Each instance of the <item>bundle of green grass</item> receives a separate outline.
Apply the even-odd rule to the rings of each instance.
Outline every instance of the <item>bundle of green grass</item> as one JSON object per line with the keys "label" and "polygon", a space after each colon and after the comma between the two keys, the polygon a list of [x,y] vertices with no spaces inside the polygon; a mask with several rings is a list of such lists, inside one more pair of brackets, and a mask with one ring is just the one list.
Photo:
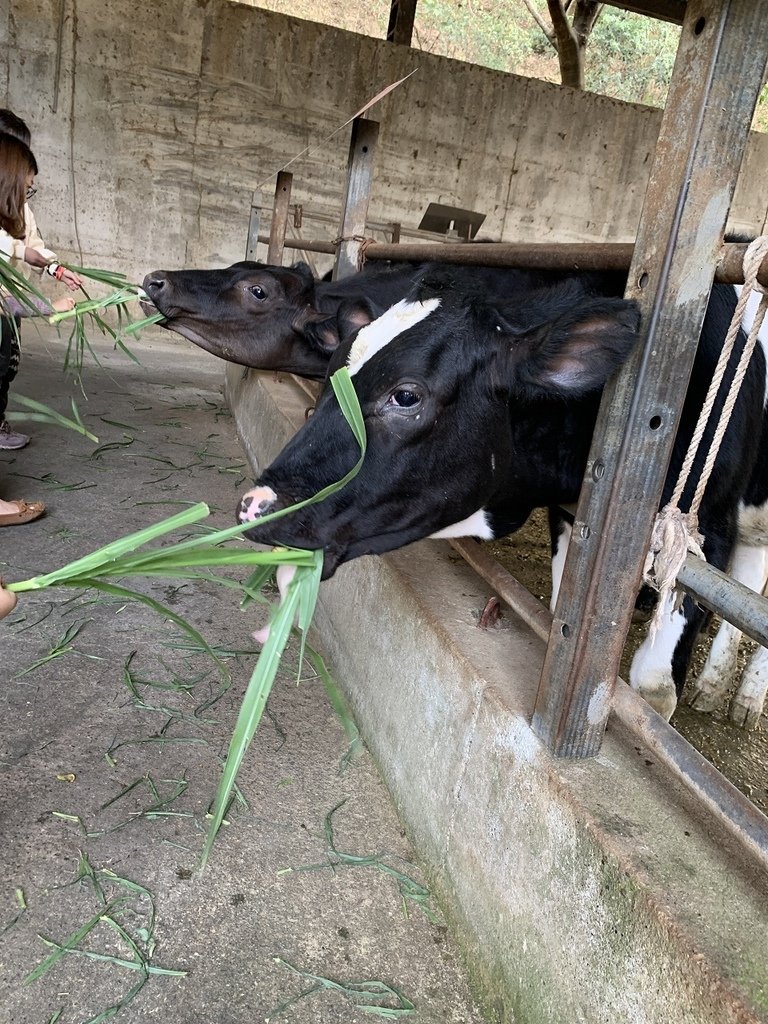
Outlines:
{"label": "bundle of green grass", "polygon": [[[324,552],[282,548],[269,551],[225,546],[227,542],[242,535],[251,525],[247,523],[162,547],[146,546],[177,529],[198,523],[210,514],[208,506],[201,502],[180,513],[114,542],[53,572],[18,582],[0,582],[0,620],[15,609],[19,594],[58,586],[83,589],[92,588],[123,599],[139,601],[177,624],[215,659],[215,653],[192,625],[158,601],[125,585],[125,579],[134,576],[213,580],[232,586],[231,581],[203,571],[223,567],[252,566],[252,574],[241,586],[245,594],[244,603],[251,600],[280,567],[290,567],[279,605],[273,611],[268,631],[263,635],[264,645],[248,685],[231,740],[201,861],[205,864],[228,805],[242,759],[256,731],[293,626],[297,620],[302,639],[301,658],[317,600]],[[365,428],[360,407],[346,367],[334,373],[330,383],[360,448],[360,459],[345,477],[298,504],[263,517],[261,523],[276,519],[321,500],[345,486],[359,472],[365,453]]]}
{"label": "bundle of green grass", "polygon": [[[86,323],[92,325],[101,334],[112,339],[115,346],[134,362],[140,362],[126,344],[125,337],[135,335],[142,329],[163,319],[159,313],[137,320],[131,317],[127,309],[127,304],[148,299],[141,286],[129,281],[126,275],[110,271],[67,264],[61,265],[83,277],[113,289],[110,293],[100,298],[92,298],[84,287],[80,288],[86,298],[76,303],[72,310],[55,313],[48,317],[49,323],[56,325],[71,321],[72,327],[67,342],[63,370],[80,374],[83,369],[86,349],[97,364],[99,360],[87,337]],[[37,312],[36,301],[47,301],[44,295],[19,271],[5,259],[0,258],[0,286],[19,303]],[[116,327],[111,326],[101,315],[107,309],[115,310],[117,317]]]}

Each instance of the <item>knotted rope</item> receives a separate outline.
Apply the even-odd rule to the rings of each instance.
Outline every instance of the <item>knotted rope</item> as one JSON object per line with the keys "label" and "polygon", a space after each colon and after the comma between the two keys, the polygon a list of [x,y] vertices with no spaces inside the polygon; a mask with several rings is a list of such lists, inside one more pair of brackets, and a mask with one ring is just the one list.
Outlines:
{"label": "knotted rope", "polygon": [[[698,518],[699,508],[751,358],[768,306],[768,290],[757,282],[757,275],[763,260],[768,254],[768,236],[760,236],[749,245],[744,256],[744,283],[695,429],[673,493],[668,504],[657,515],[643,572],[643,580],[659,592],[658,602],[649,629],[651,643],[661,625],[668,597],[675,589],[679,572],[689,551],[705,560],[702,546],[704,539],[699,531]],[[705,432],[737,339],[746,307],[753,290],[761,292],[762,297],[731,383],[688,513],[681,512],[680,502]],[[678,593],[675,609],[682,603],[682,594]]]}
{"label": "knotted rope", "polygon": [[337,247],[343,242],[347,242],[351,241],[360,243],[357,255],[357,270],[361,271],[366,261],[366,252],[369,246],[375,242],[376,238],[359,235],[352,235],[350,236],[340,236],[332,240],[331,244]]}

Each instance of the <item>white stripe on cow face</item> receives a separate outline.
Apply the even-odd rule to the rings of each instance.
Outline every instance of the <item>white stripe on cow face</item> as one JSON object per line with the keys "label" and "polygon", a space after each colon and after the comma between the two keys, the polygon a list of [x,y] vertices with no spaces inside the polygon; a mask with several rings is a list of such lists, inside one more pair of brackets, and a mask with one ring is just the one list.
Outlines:
{"label": "white stripe on cow face", "polygon": [[399,335],[424,319],[440,305],[440,298],[432,298],[423,302],[411,302],[404,299],[393,306],[379,318],[361,329],[351,347],[348,362],[350,376],[355,374],[367,361]]}
{"label": "white stripe on cow face", "polygon": [[487,511],[481,508],[466,519],[446,527],[430,535],[430,539],[440,539],[470,537],[476,537],[486,540],[493,540],[495,536],[489,524]]}

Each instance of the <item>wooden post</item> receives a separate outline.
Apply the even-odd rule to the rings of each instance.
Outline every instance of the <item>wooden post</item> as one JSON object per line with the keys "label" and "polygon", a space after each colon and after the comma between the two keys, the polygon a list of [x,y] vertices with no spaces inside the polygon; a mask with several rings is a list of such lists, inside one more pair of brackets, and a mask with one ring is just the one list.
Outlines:
{"label": "wooden post", "polygon": [[373,177],[379,127],[378,123],[364,118],[357,118],[353,121],[345,193],[344,207],[339,230],[340,241],[338,246],[333,274],[334,280],[357,272],[361,240],[364,236]]}
{"label": "wooden post", "polygon": [[742,0],[688,0],[677,56],[630,269],[627,295],[640,303],[643,339],[620,375],[606,388],[587,466],[534,713],[533,728],[558,756],[585,757],[598,752],[610,709],[619,662],[662,489],[712,283],[715,264],[762,79],[768,45],[768,4]]}
{"label": "wooden post", "polygon": [[284,244],[287,227],[292,184],[292,173],[281,171],[277,176],[268,248],[267,263],[276,266],[282,265]]}
{"label": "wooden post", "polygon": [[394,43],[411,46],[417,0],[392,0],[386,39]]}

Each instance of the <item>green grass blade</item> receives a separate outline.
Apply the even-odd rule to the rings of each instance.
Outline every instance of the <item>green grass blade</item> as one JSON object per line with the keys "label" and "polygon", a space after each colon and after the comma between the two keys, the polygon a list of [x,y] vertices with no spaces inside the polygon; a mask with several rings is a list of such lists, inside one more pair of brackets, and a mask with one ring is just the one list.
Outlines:
{"label": "green grass blade", "polygon": [[165,320],[163,313],[157,313],[140,320],[135,321],[124,328],[123,333],[126,334],[134,334],[149,326]]}
{"label": "green grass blade", "polygon": [[107,564],[145,544],[173,530],[199,521],[209,515],[208,506],[204,503],[199,503],[149,527],[144,528],[109,544],[51,573],[18,583],[7,584],[7,588],[19,592],[41,588],[94,572]]}
{"label": "green grass blade", "polygon": [[71,399],[73,419],[69,419],[42,402],[24,396],[14,391],[10,397],[12,402],[31,412],[25,413],[16,413],[17,418],[23,418],[40,422],[45,422],[60,426],[86,436],[95,443],[98,443],[98,437],[89,431],[84,425],[74,400]]}
{"label": "green grass blade", "polygon": [[96,927],[105,913],[111,912],[119,902],[115,901],[94,915],[72,934],[40,964],[23,979],[23,984],[28,984],[40,978],[66,953],[75,946]]}
{"label": "green grass blade", "polygon": [[[255,667],[244,697],[229,747],[224,769],[215,799],[213,812],[201,858],[201,867],[205,866],[217,833],[221,825],[242,760],[261,719],[283,652],[289,637],[294,619],[300,604],[304,574],[301,569],[297,569],[296,575],[289,586],[285,599],[277,610],[271,623],[270,633]],[[318,572],[314,569],[303,572]]]}
{"label": "green grass blade", "polygon": [[113,584],[107,583],[102,580],[93,579],[84,584],[106,593],[126,599],[138,601],[159,614],[171,620],[198,643],[202,646],[205,651],[215,662],[219,671],[225,678],[229,676],[228,669],[193,625],[166,606],[154,599],[139,592]]}
{"label": "green grass blade", "polygon": [[348,709],[345,701],[335,681],[328,670],[321,655],[310,646],[306,644],[305,653],[318,676],[322,681],[329,701],[341,724],[350,745],[349,757],[355,757],[363,748],[363,744],[357,727]]}

